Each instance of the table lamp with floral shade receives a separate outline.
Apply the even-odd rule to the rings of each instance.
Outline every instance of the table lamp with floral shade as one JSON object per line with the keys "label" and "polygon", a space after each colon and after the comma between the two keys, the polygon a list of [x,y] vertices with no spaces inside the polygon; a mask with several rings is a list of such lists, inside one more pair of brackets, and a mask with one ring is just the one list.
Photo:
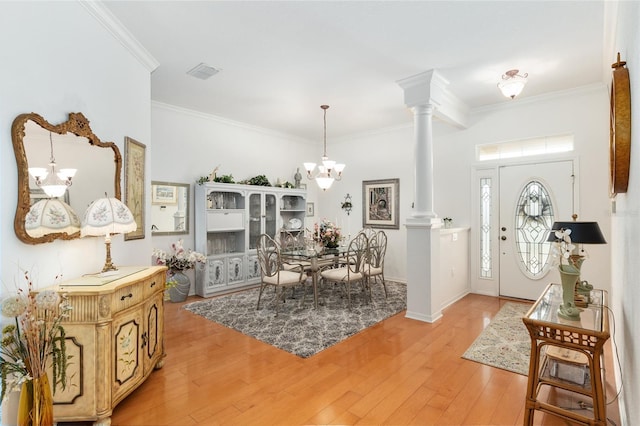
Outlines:
{"label": "table lamp with floral shade", "polygon": [[[593,286],[580,278],[581,267],[587,255],[581,244],[607,244],[597,222],[591,221],[577,221],[577,215],[573,214],[573,221],[555,221],[547,241],[556,242],[556,247],[559,251],[560,259],[559,269],[563,280],[572,281],[573,287],[567,281],[567,291],[563,290],[563,303],[558,314],[565,319],[575,320],[579,318],[579,311],[575,306],[575,293],[588,296]],[[573,306],[568,305],[571,301]]]}
{"label": "table lamp with floral shade", "polygon": [[101,272],[103,273],[117,270],[116,266],[112,263],[110,245],[111,247],[111,235],[116,234],[133,232],[138,228],[132,213],[126,205],[116,198],[109,198],[105,193],[105,198],[101,198],[93,201],[85,211],[81,224],[81,237],[90,236],[105,236],[106,254],[105,264]]}

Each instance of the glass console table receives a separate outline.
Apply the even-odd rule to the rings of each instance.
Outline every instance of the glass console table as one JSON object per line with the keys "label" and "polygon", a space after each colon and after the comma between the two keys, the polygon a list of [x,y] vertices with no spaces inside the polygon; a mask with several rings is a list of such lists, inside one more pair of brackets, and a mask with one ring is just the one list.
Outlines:
{"label": "glass console table", "polygon": [[[524,425],[532,425],[535,409],[573,421],[588,425],[606,425],[606,412],[604,388],[603,347],[609,336],[607,305],[607,293],[603,290],[591,290],[589,305],[581,309],[580,320],[570,321],[558,317],[557,312],[562,301],[562,287],[558,284],[549,284],[541,296],[522,319],[531,336],[531,352],[524,421]],[[540,392],[545,386],[563,390],[590,398],[593,404],[593,417],[589,418],[578,412],[560,407],[542,399]]]}

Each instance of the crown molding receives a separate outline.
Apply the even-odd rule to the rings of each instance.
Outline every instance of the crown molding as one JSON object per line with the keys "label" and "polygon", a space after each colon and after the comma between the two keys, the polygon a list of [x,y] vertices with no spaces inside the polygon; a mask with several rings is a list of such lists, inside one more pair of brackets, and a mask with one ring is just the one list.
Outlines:
{"label": "crown molding", "polygon": [[111,12],[100,0],[79,0],[80,4],[99,22],[144,66],[148,69],[151,74],[160,64],[146,49]]}
{"label": "crown molding", "polygon": [[469,114],[475,114],[510,109],[516,106],[523,106],[538,103],[544,101],[548,101],[565,97],[586,94],[603,90],[606,90],[606,85],[601,82],[578,87],[530,97],[518,97],[514,100],[509,100],[505,98],[505,101],[499,103],[487,105],[471,109]]}

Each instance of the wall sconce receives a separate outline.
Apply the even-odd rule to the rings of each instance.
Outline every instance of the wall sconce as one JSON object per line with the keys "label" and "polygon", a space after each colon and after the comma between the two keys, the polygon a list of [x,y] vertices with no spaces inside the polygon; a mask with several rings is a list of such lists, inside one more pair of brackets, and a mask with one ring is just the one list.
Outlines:
{"label": "wall sconce", "polygon": [[349,216],[351,209],[352,211],[352,198],[349,193],[345,197],[344,201],[341,204],[341,208],[346,211]]}

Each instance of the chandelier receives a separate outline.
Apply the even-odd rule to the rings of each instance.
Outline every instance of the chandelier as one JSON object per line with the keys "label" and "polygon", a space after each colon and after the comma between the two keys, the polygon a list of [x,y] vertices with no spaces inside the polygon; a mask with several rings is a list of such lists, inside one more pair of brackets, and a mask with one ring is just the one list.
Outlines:
{"label": "chandelier", "polygon": [[72,179],[78,169],[68,169],[70,168],[56,170],[56,164],[53,149],[52,135],[49,131],[50,147],[50,160],[48,168],[42,167],[32,167],[28,168],[28,172],[34,179],[37,186],[43,189],[46,195],[51,198],[55,198],[64,195],[66,188],[72,184]]}
{"label": "chandelier", "polygon": [[524,75],[520,75],[518,69],[513,69],[505,72],[501,80],[497,85],[501,91],[504,96],[513,99],[520,94],[524,87],[527,81],[528,73],[524,73]]}
{"label": "chandelier", "polygon": [[331,187],[334,180],[340,180],[342,172],[345,168],[345,164],[337,163],[334,161],[329,159],[327,155],[326,142],[326,113],[329,106],[327,105],[323,105],[319,106],[324,110],[324,149],[322,159],[322,165],[318,165],[318,171],[314,177],[313,173],[317,163],[305,162],[304,166],[307,172],[307,179],[315,179],[319,187],[324,191]]}

